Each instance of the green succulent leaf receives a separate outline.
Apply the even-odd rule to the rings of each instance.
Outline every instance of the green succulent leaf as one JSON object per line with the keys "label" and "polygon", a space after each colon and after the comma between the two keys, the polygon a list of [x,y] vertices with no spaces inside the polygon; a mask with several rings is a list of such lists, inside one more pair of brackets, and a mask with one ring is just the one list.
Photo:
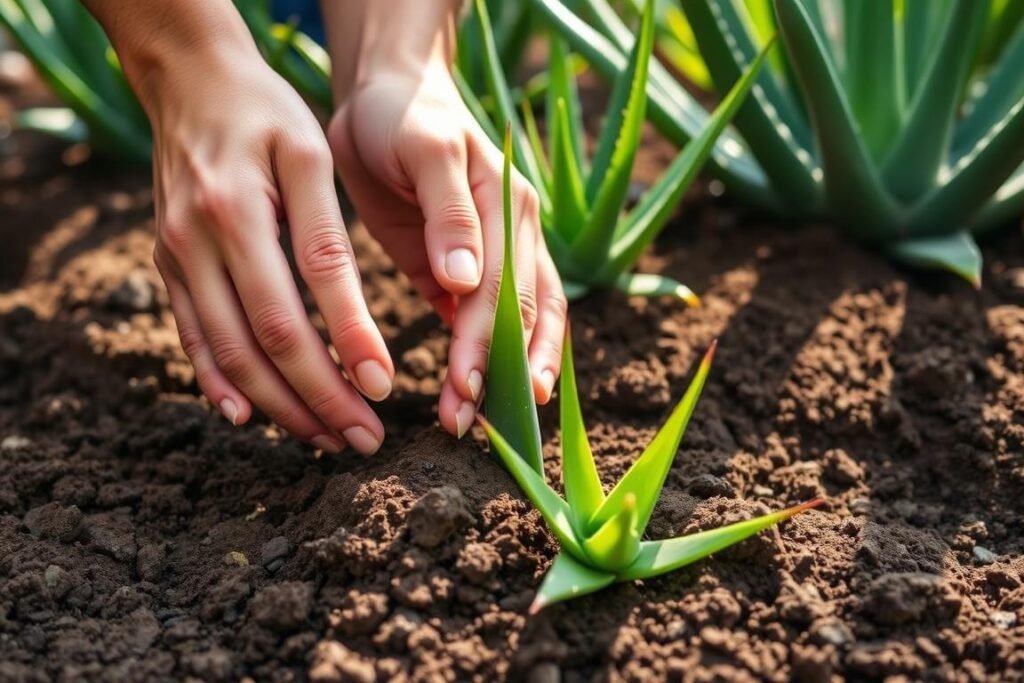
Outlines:
{"label": "green succulent leaf", "polygon": [[701,307],[701,302],[698,296],[687,286],[669,277],[657,274],[650,274],[638,273],[636,274],[625,274],[619,277],[616,283],[616,287],[628,295],[646,297],[672,296],[680,299],[692,307]]}
{"label": "green succulent leaf", "polygon": [[552,166],[552,187],[553,229],[562,235],[570,245],[583,228],[587,212],[583,183],[572,141],[574,135],[567,104],[564,99],[558,99],[550,121],[551,131]]}
{"label": "green succulent leaf", "polygon": [[982,255],[971,234],[967,232],[962,231],[953,234],[936,237],[925,237],[898,241],[888,245],[887,250],[890,255],[900,261],[918,267],[943,269],[952,272],[966,280],[977,288],[981,286],[982,270]]}
{"label": "green succulent leaf", "polygon": [[[994,128],[1012,107],[1024,97],[1024,22],[1020,22],[1013,39],[1002,58],[991,73],[985,79],[983,86],[983,94],[969,104],[969,111],[957,127],[954,135],[953,156],[959,157],[967,153],[986,135]],[[1024,3],[1018,3],[1023,9]]]}
{"label": "green succulent leaf", "polygon": [[904,82],[907,89],[905,101],[911,101],[917,93],[930,60],[934,55],[942,34],[942,29],[953,5],[953,0],[902,0],[903,6],[902,28],[903,40]]}
{"label": "green succulent leaf", "polygon": [[556,557],[544,578],[542,583],[529,610],[530,614],[536,614],[548,605],[582,596],[599,590],[615,582],[615,575],[590,568],[563,550]]}
{"label": "green succulent leaf", "polygon": [[622,507],[618,510],[597,530],[582,541],[583,549],[592,566],[611,572],[617,572],[626,568],[636,559],[640,550],[640,536],[637,529],[638,519],[636,497],[632,494],[626,494],[622,502]]}
{"label": "green succulent leaf", "polygon": [[704,558],[742,541],[774,525],[821,504],[823,500],[817,499],[791,508],[727,526],[672,539],[640,543],[640,552],[634,563],[617,575],[619,581],[651,578],[675,570]]}
{"label": "green succulent leaf", "polygon": [[540,433],[527,356],[521,310],[513,265],[515,262],[512,223],[511,180],[511,127],[507,125],[504,144],[503,196],[504,202],[504,259],[492,338],[502,342],[492,344],[488,361],[486,384],[486,411],[496,430],[506,437],[512,446],[537,473],[543,474],[543,459]]}
{"label": "green succulent leaf", "polygon": [[996,227],[1020,216],[1024,211],[1024,164],[1015,173],[997,192],[984,207],[971,221],[971,227],[974,232],[978,232]]}
{"label": "green succulent leaf", "polygon": [[[559,109],[559,102],[563,102],[567,110],[568,125],[563,133],[567,132],[576,166],[580,169],[581,174],[586,172],[586,164],[584,156],[585,142],[585,132],[580,101],[571,58],[564,40],[553,34],[550,39],[549,69],[550,85],[547,92],[546,109],[549,117]],[[558,144],[552,136],[549,142],[549,148],[554,150]]]}
{"label": "green succulent leaf", "polygon": [[845,2],[843,6],[845,11],[846,85],[851,107],[874,161],[882,160],[900,130],[904,107],[905,86],[902,80],[903,72],[897,52],[897,36],[898,28],[894,0],[872,0],[868,2]]}
{"label": "green succulent leaf", "polygon": [[709,372],[716,345],[714,342],[706,353],[690,386],[665,423],[648,446],[612,490],[590,520],[588,529],[595,532],[625,507],[627,497],[633,496],[636,502],[637,516],[637,531],[641,536],[648,523],[686,428],[691,417]]}
{"label": "green succulent leaf", "polygon": [[582,532],[605,498],[587,435],[580,406],[574,368],[571,335],[567,328],[563,347],[559,397],[560,402],[563,482],[567,501],[570,508],[575,528],[578,533]]}
{"label": "green succulent leaf", "polygon": [[502,139],[491,118],[483,107],[480,100],[467,81],[465,76],[457,66],[453,71],[453,79],[460,94],[468,109],[476,121],[495,145],[502,145]]}

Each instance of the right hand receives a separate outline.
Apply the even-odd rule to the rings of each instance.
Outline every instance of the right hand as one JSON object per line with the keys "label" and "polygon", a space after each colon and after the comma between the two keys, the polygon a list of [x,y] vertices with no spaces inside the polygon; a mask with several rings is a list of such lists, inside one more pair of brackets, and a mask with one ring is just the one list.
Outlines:
{"label": "right hand", "polygon": [[[194,51],[182,62],[148,75],[140,95],[152,123],[154,138],[154,179],[157,231],[155,261],[168,290],[183,347],[193,363],[200,389],[234,425],[248,421],[254,404],[287,431],[326,451],[337,452],[347,444],[364,454],[375,453],[384,437],[383,425],[360,394],[379,401],[390,394],[394,372],[392,361],[363,299],[359,274],[337,201],[331,155],[320,125],[296,92],[266,65],[254,46],[227,49],[221,43],[200,59]],[[288,224],[300,274],[312,293],[347,376],[343,376],[306,313],[279,239],[279,220]]]}

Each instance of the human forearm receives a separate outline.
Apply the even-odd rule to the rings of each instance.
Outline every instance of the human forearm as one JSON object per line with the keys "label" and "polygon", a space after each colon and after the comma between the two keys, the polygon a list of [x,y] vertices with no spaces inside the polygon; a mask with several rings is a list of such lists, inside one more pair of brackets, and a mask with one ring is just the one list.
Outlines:
{"label": "human forearm", "polygon": [[359,82],[380,71],[399,72],[417,76],[428,64],[448,64],[454,55],[456,26],[461,0],[322,0],[322,7],[334,69],[333,84],[336,102],[344,102]]}

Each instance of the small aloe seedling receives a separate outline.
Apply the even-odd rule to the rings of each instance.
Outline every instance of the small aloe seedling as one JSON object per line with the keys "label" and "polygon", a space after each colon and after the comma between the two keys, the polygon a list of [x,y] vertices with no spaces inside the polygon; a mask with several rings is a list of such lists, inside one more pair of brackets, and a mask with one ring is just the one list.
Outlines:
{"label": "small aloe seedling", "polygon": [[584,127],[571,57],[563,40],[552,35],[546,93],[547,143],[545,147],[528,101],[523,102],[522,116],[518,115],[511,91],[503,73],[484,0],[476,0],[476,12],[492,117],[468,87],[462,87],[463,97],[483,128],[500,144],[497,131],[511,124],[516,166],[538,190],[541,218],[545,239],[560,272],[567,295],[575,299],[593,288],[616,286],[633,295],[673,294],[694,305],[700,300],[685,286],[664,276],[630,273],[640,255],[665,225],[713,149],[714,144],[751,89],[768,47],[748,68],[690,144],[685,147],[651,188],[626,212],[631,177],[642,134],[648,100],[648,74],[655,31],[653,0],[648,0],[625,68],[615,80],[607,112],[592,158],[585,158]]}
{"label": "small aloe seedling", "polygon": [[[549,604],[594,592],[614,582],[649,578],[677,569],[726,548],[821,502],[817,500],[736,524],[666,540],[646,541],[642,538],[708,374],[715,346],[710,347],[687,391],[658,433],[623,477],[607,494],[603,491],[581,414],[570,341],[567,334],[562,360],[560,398],[564,499],[545,481],[536,409],[529,374],[514,272],[506,266],[502,275],[487,382],[487,418],[479,418],[493,447],[524,493],[537,507],[561,548],[538,592],[530,611],[535,612]],[[511,138],[507,131],[505,141],[505,264],[514,264],[510,191]]]}

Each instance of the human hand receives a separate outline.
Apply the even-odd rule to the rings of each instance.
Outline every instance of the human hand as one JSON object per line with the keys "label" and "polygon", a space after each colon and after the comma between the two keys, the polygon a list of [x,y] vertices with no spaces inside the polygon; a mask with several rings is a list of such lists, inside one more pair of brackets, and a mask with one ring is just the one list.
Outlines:
{"label": "human hand", "polygon": [[[422,65],[386,65],[375,67],[351,89],[329,124],[328,137],[341,178],[363,222],[417,289],[452,327],[448,371],[439,402],[439,421],[450,432],[461,437],[471,425],[480,400],[490,344],[503,259],[502,156],[472,118],[456,89],[446,59],[435,58]],[[512,185],[517,277],[535,395],[540,403],[548,402],[559,370],[567,307],[559,276],[541,234],[536,191],[516,172]]]}
{"label": "human hand", "polygon": [[[330,152],[319,124],[299,96],[265,64],[246,34],[249,45],[240,47],[224,39],[205,51],[191,47],[165,69],[154,68],[137,89],[152,123],[154,135],[154,178],[157,230],[156,264],[166,283],[183,346],[193,364],[201,391],[236,425],[248,420],[254,403],[284,429],[326,451],[337,452],[347,443],[366,455],[377,450],[384,436],[383,426],[359,393],[379,401],[390,393],[394,369],[383,340],[365,307],[357,268],[337,203]],[[344,377],[308,317],[279,240],[280,220],[287,222],[300,274],[311,291],[348,377]]]}

